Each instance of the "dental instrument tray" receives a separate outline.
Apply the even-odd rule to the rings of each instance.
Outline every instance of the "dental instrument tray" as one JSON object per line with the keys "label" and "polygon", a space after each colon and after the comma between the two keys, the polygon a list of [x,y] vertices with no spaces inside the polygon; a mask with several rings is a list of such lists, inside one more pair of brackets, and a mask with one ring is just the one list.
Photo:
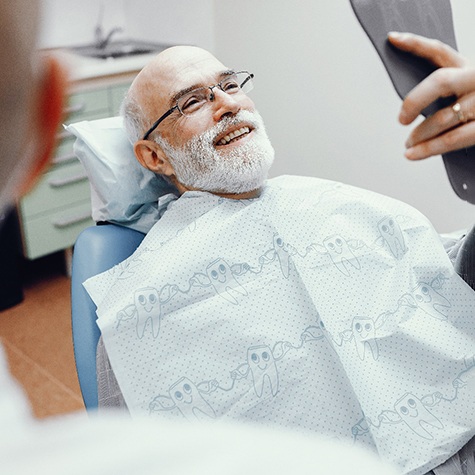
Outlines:
{"label": "dental instrument tray", "polygon": [[[376,49],[382,61],[399,96],[403,99],[413,87],[438,68],[427,60],[399,50],[389,43],[387,36],[390,31],[408,32],[440,40],[457,50],[450,0],[419,0],[415,1],[399,0],[350,0],[353,9],[361,25]],[[447,153],[442,155],[448,177],[454,191],[462,199],[475,205],[475,147],[470,147]],[[440,98],[435,101],[423,111],[423,115],[427,117],[442,108],[450,105],[457,100],[454,96],[447,98]]]}

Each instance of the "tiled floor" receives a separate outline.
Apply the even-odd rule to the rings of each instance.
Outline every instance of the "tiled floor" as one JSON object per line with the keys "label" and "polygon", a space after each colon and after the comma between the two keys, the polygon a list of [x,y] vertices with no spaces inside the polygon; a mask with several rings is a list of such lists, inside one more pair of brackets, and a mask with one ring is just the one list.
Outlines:
{"label": "tiled floor", "polygon": [[13,308],[0,312],[0,338],[8,356],[11,372],[23,387],[31,403],[35,416],[40,418],[84,409],[75,369],[72,342],[70,316],[70,279],[65,275],[61,256],[51,256],[37,262],[25,264],[24,301]]}

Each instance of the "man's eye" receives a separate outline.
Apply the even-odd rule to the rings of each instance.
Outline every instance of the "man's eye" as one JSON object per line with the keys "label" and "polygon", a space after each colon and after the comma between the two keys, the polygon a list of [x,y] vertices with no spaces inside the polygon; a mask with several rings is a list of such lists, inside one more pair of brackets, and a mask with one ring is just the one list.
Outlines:
{"label": "man's eye", "polygon": [[222,89],[226,92],[235,92],[239,90],[240,88],[238,83],[234,80],[229,80],[222,84]]}
{"label": "man's eye", "polygon": [[184,112],[190,113],[198,109],[206,102],[206,98],[202,96],[195,96],[188,98],[181,104],[180,109]]}

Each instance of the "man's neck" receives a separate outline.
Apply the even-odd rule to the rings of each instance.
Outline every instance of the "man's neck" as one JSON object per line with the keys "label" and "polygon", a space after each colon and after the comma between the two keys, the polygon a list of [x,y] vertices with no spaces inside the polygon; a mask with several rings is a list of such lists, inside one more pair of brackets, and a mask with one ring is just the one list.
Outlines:
{"label": "man's neck", "polygon": [[258,189],[254,190],[244,193],[237,194],[223,193],[216,192],[215,195],[228,199],[242,200],[247,199],[251,199],[259,197],[262,191],[262,187]]}
{"label": "man's neck", "polygon": [[[259,197],[262,191],[262,187],[248,192],[242,193],[235,193],[215,192],[211,192],[216,195],[227,199],[242,200],[251,199]],[[187,191],[207,191],[205,190],[201,190],[190,187],[187,187],[181,184],[182,183],[175,182],[175,185],[180,195],[181,195]]]}

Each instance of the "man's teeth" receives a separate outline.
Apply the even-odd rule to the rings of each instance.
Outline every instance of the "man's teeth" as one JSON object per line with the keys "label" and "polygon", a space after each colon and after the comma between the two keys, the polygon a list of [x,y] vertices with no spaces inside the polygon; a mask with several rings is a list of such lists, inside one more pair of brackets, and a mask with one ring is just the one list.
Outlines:
{"label": "man's teeth", "polygon": [[250,131],[249,127],[242,127],[242,128],[230,133],[221,139],[218,143],[218,145],[225,145],[229,143],[234,139],[238,137],[249,133]]}

